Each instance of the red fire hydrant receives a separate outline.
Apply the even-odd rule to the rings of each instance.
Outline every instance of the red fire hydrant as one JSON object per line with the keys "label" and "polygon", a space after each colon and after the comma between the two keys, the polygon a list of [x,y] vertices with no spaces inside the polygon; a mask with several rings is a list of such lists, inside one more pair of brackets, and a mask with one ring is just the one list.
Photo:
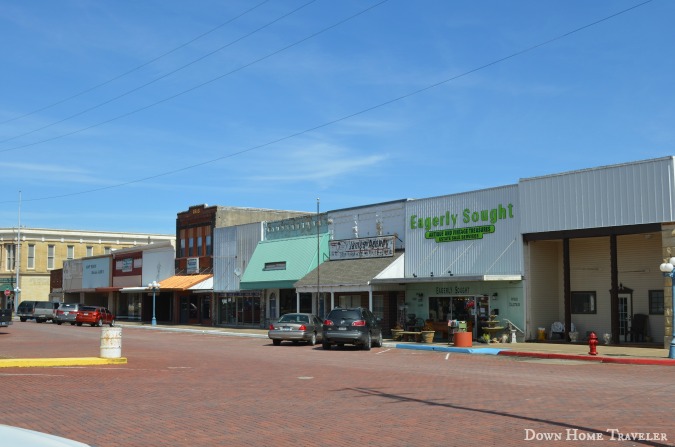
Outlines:
{"label": "red fire hydrant", "polygon": [[589,355],[597,355],[597,351],[596,346],[597,348],[598,340],[596,334],[592,331],[589,336]]}

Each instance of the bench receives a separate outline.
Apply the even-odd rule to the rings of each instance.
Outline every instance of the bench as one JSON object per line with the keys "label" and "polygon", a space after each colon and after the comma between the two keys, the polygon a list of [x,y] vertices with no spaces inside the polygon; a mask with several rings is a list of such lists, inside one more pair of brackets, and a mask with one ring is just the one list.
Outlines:
{"label": "bench", "polygon": [[421,332],[419,331],[404,331],[402,332],[401,333],[401,341],[420,341],[421,337]]}

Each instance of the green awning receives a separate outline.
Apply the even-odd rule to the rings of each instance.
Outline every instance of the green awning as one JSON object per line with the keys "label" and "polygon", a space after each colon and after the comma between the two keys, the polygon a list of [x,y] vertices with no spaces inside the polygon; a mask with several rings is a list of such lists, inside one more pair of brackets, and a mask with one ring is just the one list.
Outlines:
{"label": "green awning", "polygon": [[[294,283],[305,276],[309,272],[317,267],[317,236],[307,236],[280,240],[260,241],[257,246],[246,269],[241,278],[240,285],[240,290],[253,290],[277,288],[294,288]],[[318,243],[321,254],[320,260],[328,259],[329,234],[325,233],[318,237]]]}

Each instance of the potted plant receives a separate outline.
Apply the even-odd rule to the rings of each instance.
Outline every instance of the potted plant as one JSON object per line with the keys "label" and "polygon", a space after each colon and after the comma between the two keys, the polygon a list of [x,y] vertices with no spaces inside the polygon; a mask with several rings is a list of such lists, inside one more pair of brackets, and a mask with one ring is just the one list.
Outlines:
{"label": "potted plant", "polygon": [[401,335],[404,330],[399,323],[396,323],[392,329],[391,328],[392,338],[394,340],[399,340],[401,339]]}
{"label": "potted plant", "polygon": [[434,327],[431,321],[427,321],[422,329],[421,334],[422,341],[426,343],[432,343],[434,338],[435,332],[435,331]]}

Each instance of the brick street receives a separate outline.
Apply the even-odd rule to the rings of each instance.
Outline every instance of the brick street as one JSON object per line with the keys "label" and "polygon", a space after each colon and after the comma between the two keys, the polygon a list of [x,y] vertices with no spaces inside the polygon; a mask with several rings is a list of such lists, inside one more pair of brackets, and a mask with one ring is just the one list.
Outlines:
{"label": "brick street", "polygon": [[[276,348],[265,338],[235,337],[209,332],[177,332],[124,326],[121,351],[129,364],[88,367],[8,368],[0,370],[4,409],[0,422],[63,436],[101,447],[124,446],[290,446],[302,445],[437,446],[604,445],[675,445],[672,398],[675,388],[675,368],[665,367],[511,358],[383,348],[362,351],[349,347],[325,351],[319,346],[285,344]],[[100,328],[20,322],[0,332],[0,358],[37,357],[83,357],[99,355]],[[629,433],[643,434],[644,440],[623,440]]]}

